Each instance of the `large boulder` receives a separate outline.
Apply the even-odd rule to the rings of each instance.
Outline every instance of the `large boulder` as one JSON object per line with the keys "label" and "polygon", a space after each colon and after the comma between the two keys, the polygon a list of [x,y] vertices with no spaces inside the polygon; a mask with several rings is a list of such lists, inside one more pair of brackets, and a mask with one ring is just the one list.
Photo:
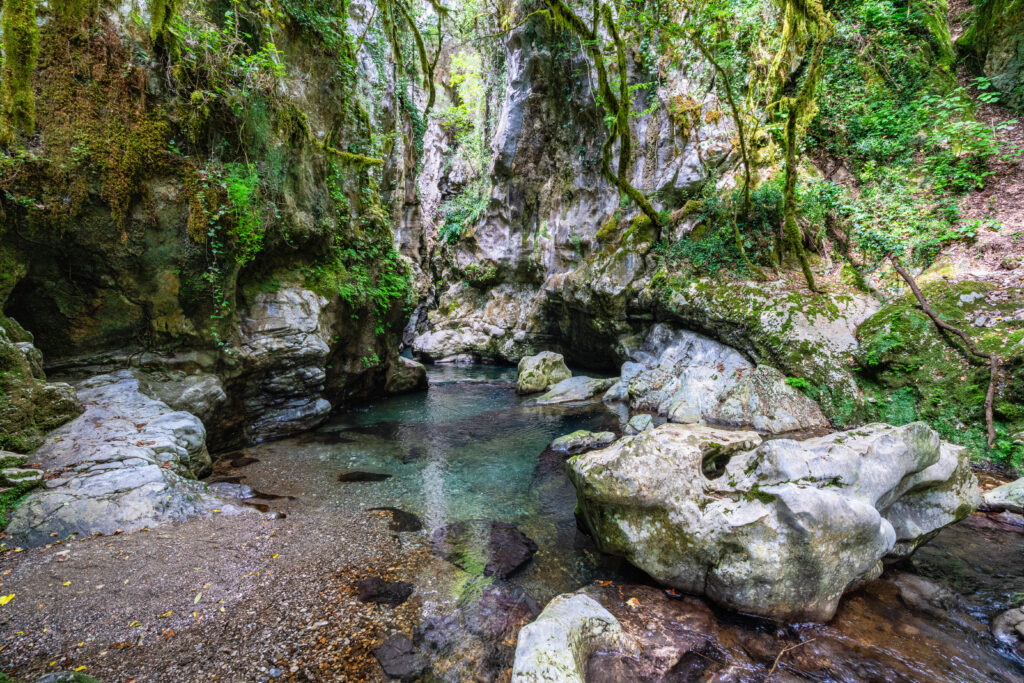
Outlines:
{"label": "large boulder", "polygon": [[519,633],[512,676],[512,683],[540,683],[550,681],[565,683],[584,683],[587,659],[597,649],[631,651],[637,649],[631,638],[625,634],[618,620],[592,598],[583,594],[558,595],[546,606],[537,619],[523,628]]}
{"label": "large boulder", "polygon": [[561,354],[545,351],[535,355],[522,358],[518,364],[517,393],[522,394],[539,393],[563,380],[570,378],[572,374],[566,365]]}
{"label": "large boulder", "polygon": [[426,370],[423,364],[400,355],[394,362],[389,365],[386,377],[385,388],[388,393],[395,394],[403,393],[426,389],[428,385]]}
{"label": "large boulder", "polygon": [[272,292],[258,292],[239,326],[241,337],[241,357],[248,369],[243,398],[249,423],[246,427],[246,436],[253,441],[259,441],[313,428],[325,419],[333,407],[324,395],[331,334],[325,312],[329,301],[308,289],[289,287]]}
{"label": "large boulder", "polygon": [[190,413],[172,410],[165,404],[141,393],[138,379],[128,370],[95,377],[78,385],[78,398],[86,408],[84,414],[50,434],[31,458],[46,470],[45,485],[30,495],[13,513],[6,531],[18,544],[37,545],[50,542],[52,532],[60,537],[133,530],[208,512],[213,509],[234,510],[233,506],[206,492],[203,484],[193,480],[212,469],[202,422]]}
{"label": "large boulder", "polygon": [[622,556],[665,585],[706,596],[723,605],[746,612],[787,620],[829,620],[844,592],[858,582],[878,576],[882,560],[904,558],[943,527],[967,516],[980,501],[965,449],[940,442],[938,435],[921,422],[899,427],[877,424],[800,442],[783,438],[761,443],[758,434],[671,423],[570,460],[569,474],[577,490],[581,517],[603,551]]}
{"label": "large boulder", "polygon": [[676,331],[660,323],[651,329],[642,345],[630,354],[631,360],[624,364],[617,392],[609,397],[627,400],[633,409],[656,412],[675,422],[686,423],[704,422],[774,433],[828,427],[828,421],[816,403],[788,384],[780,371],[765,365],[755,365],[734,349],[699,334],[683,330]]}

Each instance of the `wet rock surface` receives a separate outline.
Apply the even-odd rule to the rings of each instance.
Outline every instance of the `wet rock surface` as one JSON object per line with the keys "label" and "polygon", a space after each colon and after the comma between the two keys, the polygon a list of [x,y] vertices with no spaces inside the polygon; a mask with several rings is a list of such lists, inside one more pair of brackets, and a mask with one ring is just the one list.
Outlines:
{"label": "wet rock surface", "polygon": [[578,431],[559,437],[553,441],[550,447],[553,451],[570,455],[574,455],[598,448],[607,446],[614,442],[616,438],[614,432],[592,432],[583,430]]}
{"label": "wet rock surface", "polygon": [[878,577],[883,560],[903,558],[945,526],[967,516],[978,504],[977,484],[963,449],[940,442],[937,434],[921,422],[899,427],[878,424],[801,442],[785,439],[763,442],[753,432],[731,432],[693,425],[667,424],[572,460],[568,472],[576,487],[581,515],[601,550],[622,556],[659,581],[741,611],[786,620],[827,620],[833,615],[843,593],[856,583]]}
{"label": "wet rock surface", "polygon": [[611,613],[622,630],[637,645],[634,652],[608,648],[591,653],[586,662],[586,681],[663,681],[715,679],[764,681],[772,670],[779,680],[835,680],[950,681],[986,680],[1007,683],[1019,680],[1024,668],[1001,657],[990,642],[988,633],[935,622],[930,615],[905,607],[895,586],[886,579],[872,582],[850,596],[828,625],[778,625],[722,612],[695,597],[669,595],[653,587],[632,585],[590,586],[585,591]]}
{"label": "wet rock surface", "polygon": [[561,403],[579,402],[590,400],[608,389],[616,381],[612,379],[603,379],[580,376],[575,376],[561,381],[555,384],[545,393],[528,401],[525,405],[538,406],[554,405]]}
{"label": "wet rock surface", "polygon": [[457,566],[465,570],[499,578],[507,578],[529,562],[537,550],[537,545],[514,525],[509,523],[483,520],[470,520],[447,525],[436,530],[431,539],[432,551]]}
{"label": "wet rock surface", "polygon": [[204,486],[193,479],[209,472],[212,464],[205,443],[206,432],[200,420],[189,413],[171,410],[167,405],[141,394],[138,381],[129,370],[96,377],[78,385],[78,396],[85,408],[84,414],[49,435],[45,444],[32,456],[46,471],[45,486],[31,495],[12,515],[7,533],[20,543],[32,545],[48,542],[53,534],[63,538],[71,534],[82,536],[148,527],[220,509],[231,512],[236,509],[206,492]]}
{"label": "wet rock surface", "polygon": [[408,637],[401,635],[395,635],[385,641],[374,653],[384,672],[390,678],[405,681],[413,681],[420,677],[429,667],[429,663],[425,656],[413,644]]}

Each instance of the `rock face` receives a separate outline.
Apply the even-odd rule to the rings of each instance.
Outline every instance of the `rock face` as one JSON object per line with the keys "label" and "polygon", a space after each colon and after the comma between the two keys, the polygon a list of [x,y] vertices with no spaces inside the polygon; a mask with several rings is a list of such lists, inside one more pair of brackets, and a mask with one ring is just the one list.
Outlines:
{"label": "rock face", "polygon": [[619,622],[603,607],[590,597],[582,594],[559,595],[551,601],[536,619],[519,632],[512,678],[512,683],[541,683],[551,681],[563,683],[584,683],[586,663],[591,653],[597,650],[624,650],[628,652],[636,649],[630,638],[624,633]]}
{"label": "rock face", "polygon": [[667,424],[571,460],[568,472],[577,490],[581,516],[601,550],[621,556],[665,584],[742,611],[785,620],[828,620],[834,613],[842,593],[861,580],[877,577],[883,559],[903,558],[945,526],[965,517],[978,503],[977,485],[964,449],[940,442],[937,434],[921,422],[899,427],[878,424],[801,442],[785,439],[763,442],[754,432],[733,432],[694,425]]}
{"label": "rock face", "polygon": [[47,382],[43,371],[41,354],[31,343],[31,337],[15,322],[0,315],[0,449],[22,452],[29,452],[41,445],[47,432],[60,426],[81,413],[74,391],[68,384]]}
{"label": "rock face", "polygon": [[325,384],[330,332],[322,314],[328,302],[324,298],[306,289],[286,288],[273,293],[260,293],[255,299],[240,327],[242,338],[242,356],[251,370],[245,398],[246,413],[250,421],[245,430],[250,439],[257,441],[311,428],[323,421],[331,410],[331,404],[323,395]]}
{"label": "rock face", "polygon": [[[35,3],[41,43],[65,53],[66,59],[40,62],[33,76],[40,102],[48,103],[38,115],[38,172],[9,186],[11,196],[34,196],[47,211],[11,204],[0,230],[0,328],[7,314],[30,330],[47,361],[80,378],[126,366],[196,375],[196,367],[180,368],[177,358],[192,355],[200,371],[217,377],[228,402],[223,404],[212,377],[190,388],[200,403],[188,408],[208,424],[218,446],[270,438],[316,425],[332,404],[383,392],[387,382],[398,390],[419,384],[418,374],[396,360],[400,331],[413,302],[407,263],[396,250],[391,216],[402,214],[404,196],[397,188],[413,183],[417,165],[399,101],[417,101],[417,86],[396,86],[389,49],[379,64],[365,55],[352,65],[310,32],[291,29],[309,19],[295,6],[267,16],[266,28],[277,36],[272,93],[218,88],[192,103],[207,113],[186,122],[179,117],[180,92],[159,75],[166,69],[193,69],[173,54],[160,68],[136,58],[155,49],[150,17],[164,12],[165,3],[85,3],[69,14],[64,3]],[[43,435],[78,414],[72,389],[44,382],[29,339],[11,337],[11,344],[25,344],[30,370],[14,391],[0,378],[0,448],[29,452],[41,444]],[[215,125],[212,115],[235,97],[260,97],[260,136],[238,135],[248,124],[233,114]],[[372,3],[355,1],[336,17],[339,31],[362,35],[375,13]],[[335,170],[335,143],[372,161],[379,174]],[[197,27],[215,28],[225,12],[220,1],[199,1],[192,8]],[[99,163],[91,181],[69,184],[67,169],[87,156]],[[187,156],[177,152],[173,143],[188,134],[195,145]],[[212,50],[202,68],[216,72],[223,56]],[[264,43],[256,37],[237,55],[254,56]],[[234,150],[228,157],[208,154],[226,143]],[[222,435],[221,415],[230,417],[231,436]],[[6,344],[0,343],[0,376],[5,372]],[[109,75],[132,72],[132,84]],[[89,139],[89,152],[71,140]],[[243,198],[225,188],[246,187]],[[379,136],[396,141],[378,149]],[[210,178],[209,193],[195,179]],[[84,26],[83,41],[71,39]]]}
{"label": "rock face", "polygon": [[528,394],[542,392],[561,381],[569,378],[573,375],[566,365],[561,354],[546,351],[533,356],[528,356],[521,359],[518,365],[517,386],[517,394]]}
{"label": "rock face", "polygon": [[1024,4],[1017,0],[984,0],[977,5],[972,26],[957,40],[957,47],[970,54],[988,77],[992,79],[993,85],[1004,94],[1005,102],[1016,107],[1024,106],[1024,88],[1020,87],[1024,79]]}
{"label": "rock face", "polygon": [[95,377],[79,385],[77,394],[86,411],[78,418],[50,434],[33,456],[48,472],[44,487],[31,494],[14,512],[6,532],[18,542],[29,546],[49,542],[53,531],[60,537],[133,530],[206,512],[218,507],[230,512],[233,508],[205,491],[205,486],[193,479],[210,471],[211,463],[205,442],[206,433],[201,420],[188,413],[171,410],[167,405],[141,394],[139,382],[130,371]]}
{"label": "rock face", "polygon": [[650,411],[667,416],[672,422],[687,423],[708,422],[736,428],[753,428],[759,431],[773,433],[828,427],[828,422],[816,403],[786,383],[783,375],[773,368],[763,365],[756,366],[733,349],[701,335],[687,331],[674,331],[664,325],[656,325],[649,333],[643,345],[631,354],[631,360],[623,365],[620,383],[612,398],[627,400],[633,409]]}

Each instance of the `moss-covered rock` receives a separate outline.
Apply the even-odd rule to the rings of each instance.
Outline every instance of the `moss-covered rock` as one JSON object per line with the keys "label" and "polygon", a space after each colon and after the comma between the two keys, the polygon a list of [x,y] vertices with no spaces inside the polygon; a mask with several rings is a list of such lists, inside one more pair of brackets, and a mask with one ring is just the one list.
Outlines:
{"label": "moss-covered rock", "polygon": [[1024,301],[1024,291],[998,291],[989,283],[973,281],[949,282],[938,278],[923,285],[923,294],[943,319],[966,332],[982,350],[999,354],[1004,361],[994,407],[999,436],[994,454],[986,446],[984,405],[989,382],[989,364],[970,355],[959,337],[940,334],[910,293],[892,301],[860,326],[857,358],[861,383],[869,400],[868,406],[874,417],[899,425],[924,419],[946,439],[973,447],[976,456],[985,454],[1019,468],[1024,449],[1009,436],[1024,428],[1024,322],[1014,317]]}
{"label": "moss-covered rock", "polygon": [[1003,93],[1005,103],[1018,108],[1024,108],[1024,0],[982,0],[976,4],[973,22],[956,43],[958,49],[970,56],[977,67],[992,80],[994,86]]}
{"label": "moss-covered rock", "polygon": [[658,274],[641,296],[641,304],[658,311],[659,315],[685,328],[702,332],[737,349],[756,361],[770,365],[790,376],[804,379],[811,395],[836,427],[860,423],[866,415],[863,397],[854,377],[853,354],[857,346],[856,331],[859,324],[877,310],[877,303],[869,297],[850,294],[813,295],[785,288],[782,283],[750,283],[708,279],[680,282],[665,274]]}
{"label": "moss-covered rock", "polygon": [[81,412],[73,389],[68,384],[47,382],[42,370],[39,353],[26,338],[27,334],[14,321],[0,317],[0,449],[22,453],[30,452],[42,444],[45,434],[72,419]]}

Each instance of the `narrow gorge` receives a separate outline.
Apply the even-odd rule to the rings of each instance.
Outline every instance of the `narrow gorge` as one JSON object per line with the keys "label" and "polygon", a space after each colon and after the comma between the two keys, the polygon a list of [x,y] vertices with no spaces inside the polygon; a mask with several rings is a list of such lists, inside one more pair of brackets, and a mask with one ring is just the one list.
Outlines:
{"label": "narrow gorge", "polygon": [[0,34],[0,682],[229,681],[1024,681],[1024,3],[1020,0],[619,0],[1,0]]}

